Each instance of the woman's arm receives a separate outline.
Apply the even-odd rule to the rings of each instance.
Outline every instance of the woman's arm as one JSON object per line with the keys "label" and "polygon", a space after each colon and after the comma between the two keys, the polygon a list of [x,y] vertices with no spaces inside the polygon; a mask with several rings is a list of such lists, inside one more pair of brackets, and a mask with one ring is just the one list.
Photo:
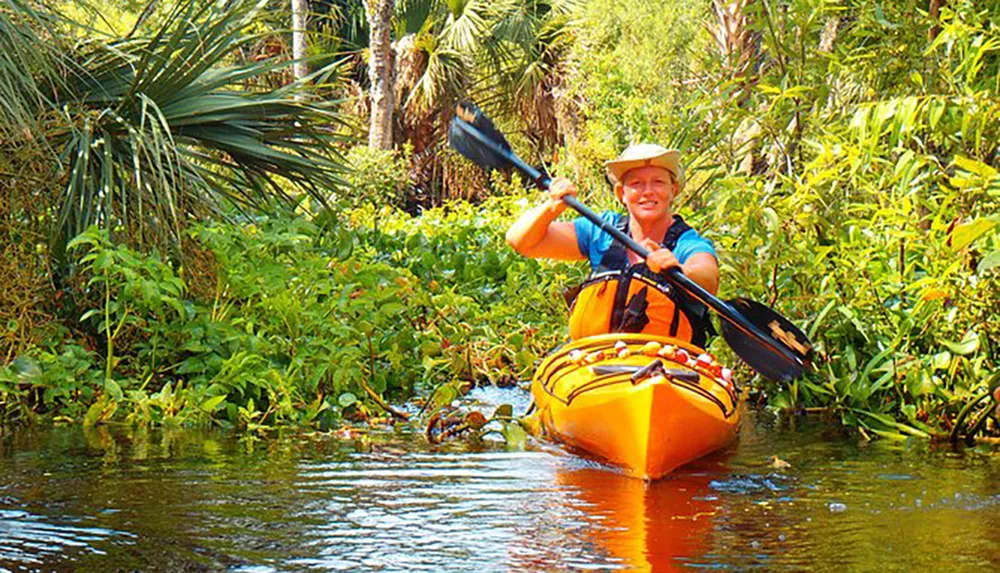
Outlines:
{"label": "woman's arm", "polygon": [[714,256],[708,253],[697,253],[690,256],[681,267],[683,273],[708,291],[711,295],[717,295],[719,287],[719,271],[718,264]]}
{"label": "woman's arm", "polygon": [[562,260],[582,260],[586,257],[580,252],[574,224],[570,222],[554,222],[566,208],[566,204],[561,200],[563,196],[576,194],[575,184],[564,178],[557,178],[551,182],[549,197],[545,203],[524,213],[507,231],[506,240],[518,253],[531,258],[546,258]]}

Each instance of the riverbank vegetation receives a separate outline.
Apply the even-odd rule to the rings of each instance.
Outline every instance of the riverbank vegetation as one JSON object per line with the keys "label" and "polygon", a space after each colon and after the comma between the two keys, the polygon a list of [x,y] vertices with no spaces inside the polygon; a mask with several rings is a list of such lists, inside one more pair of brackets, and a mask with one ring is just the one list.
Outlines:
{"label": "riverbank vegetation", "polygon": [[[24,0],[3,0],[0,7],[0,269],[0,425],[50,419],[85,423],[225,424],[254,432],[281,425],[335,426],[345,419],[430,413],[472,384],[507,384],[530,377],[535,361],[567,336],[561,290],[580,280],[585,268],[522,259],[503,245],[503,230],[536,196],[506,174],[485,175],[446,148],[445,131],[456,101],[473,98],[502,123],[519,154],[579,182],[589,205],[613,207],[601,163],[632,141],[655,141],[682,149],[689,176],[679,212],[715,242],[721,257],[723,295],[742,295],[771,303],[807,331],[819,350],[815,372],[788,385],[752,380],[752,401],[783,412],[825,411],[866,436],[986,436],[1000,432],[992,391],[1000,382],[1000,3],[947,2],[897,3],[744,0],[697,3],[645,0],[624,5],[610,0],[396,1],[388,23],[396,72],[381,79],[370,76],[369,24],[380,25],[358,2],[309,1],[306,57],[293,62],[292,8],[303,3],[189,0],[163,6],[104,0],[62,11]],[[369,92],[384,80],[392,97],[372,99]],[[711,348],[730,362],[737,361],[718,339]],[[371,127],[374,113],[392,120]]]}

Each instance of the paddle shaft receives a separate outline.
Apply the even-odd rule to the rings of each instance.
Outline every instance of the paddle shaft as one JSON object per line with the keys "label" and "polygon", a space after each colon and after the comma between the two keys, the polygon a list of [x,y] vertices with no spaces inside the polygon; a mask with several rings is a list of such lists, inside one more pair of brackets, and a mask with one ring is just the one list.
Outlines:
{"label": "paddle shaft", "polygon": [[[745,334],[755,339],[773,353],[794,364],[801,365],[801,360],[783,345],[749,321],[729,304],[719,299],[689,278],[677,267],[671,267],[665,271],[664,276],[677,288],[694,299],[710,308]],[[551,182],[550,178],[525,162],[512,152],[498,145],[462,119],[455,118],[458,124],[466,134],[474,138],[528,177],[542,190],[548,190]],[[580,202],[573,196],[563,196],[562,201],[581,215],[645,260],[650,252],[629,236],[616,228]]]}

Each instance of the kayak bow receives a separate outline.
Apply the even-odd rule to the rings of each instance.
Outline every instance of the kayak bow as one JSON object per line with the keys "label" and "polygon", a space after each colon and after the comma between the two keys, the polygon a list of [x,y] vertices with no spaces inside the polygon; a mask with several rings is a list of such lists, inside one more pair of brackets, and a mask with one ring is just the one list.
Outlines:
{"label": "kayak bow", "polygon": [[672,338],[638,334],[605,334],[581,339],[558,349],[543,360],[532,381],[532,393],[537,407],[540,426],[546,436],[624,468],[631,476],[656,480],[678,467],[726,446],[736,438],[740,422],[738,390],[731,380],[731,372],[722,368],[695,346]]}

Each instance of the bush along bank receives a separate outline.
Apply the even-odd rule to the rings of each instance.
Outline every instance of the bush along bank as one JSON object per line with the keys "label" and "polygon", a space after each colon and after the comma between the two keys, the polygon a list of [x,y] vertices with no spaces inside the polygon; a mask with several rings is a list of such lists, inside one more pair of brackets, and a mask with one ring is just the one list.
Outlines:
{"label": "bush along bank", "polygon": [[[290,214],[260,218],[249,224],[209,224],[191,231],[191,237],[205,252],[207,263],[176,270],[156,253],[145,255],[109,241],[105,233],[91,228],[71,244],[85,282],[78,287],[79,318],[47,325],[44,339],[0,369],[0,400],[4,422],[51,419],[92,424],[109,422],[174,425],[216,424],[256,431],[282,425],[335,426],[343,417],[362,419],[416,396],[450,396],[470,383],[504,383],[528,376],[536,359],[563,337],[565,318],[557,283],[578,270],[522,259],[503,245],[501,230],[516,199],[496,199],[481,207],[459,205],[414,218],[393,210],[354,212],[355,227],[337,226],[329,216],[308,217]],[[380,218],[378,229],[359,223]]]}
{"label": "bush along bank", "polygon": [[[38,341],[0,370],[0,422],[51,420],[90,424],[220,425],[254,433],[281,426],[330,427],[384,415],[385,410],[420,412],[420,422],[482,427],[482,422],[437,411],[473,384],[502,384],[530,377],[536,360],[566,338],[566,313],[560,290],[583,279],[584,265],[554,264],[523,259],[502,243],[502,231],[533,197],[513,193],[476,206],[460,202],[413,217],[389,207],[364,206],[334,215],[279,214],[242,224],[214,223],[191,230],[190,240],[203,255],[179,270],[159,257],[112,244],[104,234],[92,229],[72,242],[79,278],[61,319],[41,325]],[[811,221],[822,202],[804,209],[803,200],[818,195],[809,185],[760,209],[737,180],[721,180],[717,197],[726,199],[726,209],[703,209],[692,218],[709,232],[721,250],[724,292],[771,300],[810,334],[819,352],[815,372],[784,386],[757,380],[750,386],[754,402],[785,412],[824,410],[869,437],[956,437],[995,434],[995,359],[997,282],[988,257],[980,257],[971,272],[965,254],[972,246],[993,244],[1000,229],[991,218],[932,229],[923,241],[908,242],[905,205],[872,223],[856,216]],[[968,161],[955,168],[966,194],[979,188],[987,196],[995,175]],[[900,264],[882,266],[880,253],[898,250],[904,244]],[[710,348],[728,363],[737,363],[720,338]],[[816,230],[838,236],[836,250]],[[858,213],[863,204],[833,212]]]}

